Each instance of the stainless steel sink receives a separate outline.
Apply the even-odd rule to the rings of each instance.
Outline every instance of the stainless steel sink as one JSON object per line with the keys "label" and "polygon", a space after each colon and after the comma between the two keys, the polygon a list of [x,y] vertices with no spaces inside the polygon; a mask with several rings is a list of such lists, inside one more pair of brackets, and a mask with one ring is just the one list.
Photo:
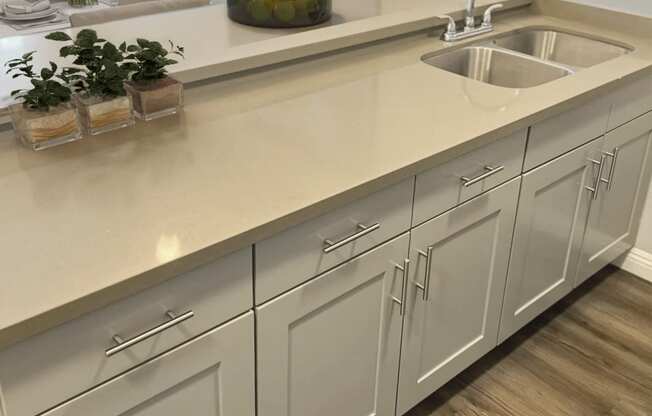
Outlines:
{"label": "stainless steel sink", "polygon": [[496,46],[532,56],[542,60],[551,61],[577,68],[586,68],[617,58],[630,52],[631,48],[609,41],[593,38],[587,35],[578,35],[545,28],[531,28],[518,31],[506,36],[497,38],[493,42]]}
{"label": "stainless steel sink", "polygon": [[537,86],[563,77],[573,73],[572,69],[549,63],[542,62],[535,59],[488,46],[479,45],[465,47],[453,50],[445,50],[426,55],[422,58],[423,62],[438,68],[472,79],[497,86],[509,88],[527,88]]}

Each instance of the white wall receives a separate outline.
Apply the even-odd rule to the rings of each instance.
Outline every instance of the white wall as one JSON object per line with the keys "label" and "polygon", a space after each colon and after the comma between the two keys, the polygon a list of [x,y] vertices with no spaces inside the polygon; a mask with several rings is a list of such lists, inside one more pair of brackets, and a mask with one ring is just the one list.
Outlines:
{"label": "white wall", "polygon": [[639,14],[652,17],[652,0],[569,0],[573,2],[606,8],[608,9],[621,11]]}

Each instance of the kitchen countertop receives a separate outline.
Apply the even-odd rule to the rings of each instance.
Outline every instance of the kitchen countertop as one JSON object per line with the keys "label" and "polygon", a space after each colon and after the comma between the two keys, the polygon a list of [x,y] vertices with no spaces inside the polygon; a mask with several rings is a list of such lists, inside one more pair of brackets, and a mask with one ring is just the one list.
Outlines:
{"label": "kitchen countertop", "polygon": [[0,346],[6,346],[96,309],[338,207],[579,104],[622,84],[628,79],[652,73],[651,20],[547,0],[542,7],[547,14],[560,13],[565,19],[524,10],[496,16],[498,33],[536,24],[599,35],[632,45],[637,49],[631,54],[536,88],[517,90],[500,88],[465,79],[419,62],[422,55],[448,46],[435,37],[417,33],[289,65],[230,77],[217,82],[204,81],[187,88],[185,113],[37,153],[16,146],[10,130],[0,131],[0,203],[2,269],[0,299]]}
{"label": "kitchen countertop", "polygon": [[[334,0],[334,16],[330,21],[316,27],[296,29],[271,29],[250,27],[232,22],[228,18],[224,1],[218,0],[216,4],[206,6],[115,21],[93,26],[101,36],[117,44],[126,41],[132,44],[139,36],[164,42],[169,39],[186,47],[186,58],[172,68],[174,75],[183,82],[191,82],[325,52],[434,26],[444,22],[436,16],[443,14],[451,14],[459,18],[463,15],[464,0]],[[4,37],[0,31],[0,63],[34,50],[39,51],[35,58],[35,62],[38,67],[52,60],[60,64],[64,62],[57,55],[62,44],[44,39],[45,33]],[[23,78],[15,80],[0,71],[0,113],[12,102],[9,92],[27,85]],[[506,8],[517,7],[529,4],[533,0],[502,0]],[[485,6],[501,2],[500,0],[477,0],[479,14]],[[72,35],[83,28],[62,30]]]}

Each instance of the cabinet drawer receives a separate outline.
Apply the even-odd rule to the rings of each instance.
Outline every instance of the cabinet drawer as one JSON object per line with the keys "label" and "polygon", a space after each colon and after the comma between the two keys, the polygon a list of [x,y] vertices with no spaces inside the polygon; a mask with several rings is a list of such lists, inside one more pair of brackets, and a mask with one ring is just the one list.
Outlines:
{"label": "cabinet drawer", "polygon": [[[418,175],[416,181],[414,211],[414,225],[419,224],[440,214],[486,191],[519,175],[522,170],[527,131],[524,130],[473,151],[424,173]],[[489,168],[503,168],[492,174]],[[487,178],[479,181],[473,180],[481,177],[483,175]]]}
{"label": "cabinet drawer", "polygon": [[[268,239],[256,244],[256,263],[255,284],[256,304],[259,304],[310,279],[315,276],[409,229],[411,220],[411,206],[413,187],[412,178],[327,214],[287,230]],[[342,242],[341,247],[329,249],[326,240],[335,243]],[[368,228],[362,230],[359,224]]]}
{"label": "cabinet drawer", "polygon": [[648,75],[638,80],[634,81],[611,94],[613,106],[609,120],[608,129],[610,131],[629,122],[638,117],[652,110],[652,76]]}
{"label": "cabinet drawer", "polygon": [[253,311],[192,341],[130,371],[44,414],[43,416],[112,416],[119,415],[142,416],[176,416],[184,414],[208,416],[255,416],[254,389],[254,336]]}
{"label": "cabinet drawer", "polygon": [[[99,384],[252,308],[252,271],[251,248],[226,256],[211,264],[182,275],[157,286],[10,347],[0,353],[0,381],[9,416],[32,416]],[[110,357],[106,355],[106,350],[117,345],[112,338],[117,335],[128,340],[150,329],[163,329],[160,325],[170,320],[167,310],[179,315],[192,311],[194,316]]]}
{"label": "cabinet drawer", "polygon": [[605,134],[609,117],[612,99],[608,96],[596,99],[592,102],[558,115],[532,126],[528,141],[524,166],[524,170],[528,171],[588,142]]}

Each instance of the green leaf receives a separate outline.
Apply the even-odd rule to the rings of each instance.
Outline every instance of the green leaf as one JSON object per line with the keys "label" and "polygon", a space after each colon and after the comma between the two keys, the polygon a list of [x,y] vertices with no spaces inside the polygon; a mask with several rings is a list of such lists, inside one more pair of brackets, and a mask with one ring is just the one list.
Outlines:
{"label": "green leaf", "polygon": [[149,48],[151,44],[152,43],[148,40],[142,38],[138,38],[137,41],[138,46],[139,46],[142,48]]}
{"label": "green leaf", "polygon": [[33,51],[26,53],[22,55],[22,59],[26,61],[32,60],[31,59],[33,55],[34,55],[36,51]]}
{"label": "green leaf", "polygon": [[97,32],[95,30],[91,29],[82,29],[77,35],[77,40],[84,39],[92,41],[93,43],[98,40]]}
{"label": "green leaf", "polygon": [[61,57],[66,57],[70,56],[75,55],[78,53],[78,48],[74,46],[70,45],[71,46],[65,46],[61,48],[59,52]]}
{"label": "green leaf", "polygon": [[115,47],[115,45],[109,42],[108,42],[106,43],[105,43],[102,49],[102,54],[105,59],[109,60],[114,62],[122,60],[122,55],[119,50]]}
{"label": "green leaf", "polygon": [[51,70],[47,68],[42,68],[41,71],[41,78],[44,80],[49,80],[54,74],[55,73]]}
{"label": "green leaf", "polygon": [[119,46],[119,50],[123,53],[125,53],[127,51],[127,47],[126,42],[123,41]]}
{"label": "green leaf", "polygon": [[59,32],[53,32],[45,36],[46,39],[57,41],[71,41],[72,39],[69,35],[63,32],[57,31]]}

